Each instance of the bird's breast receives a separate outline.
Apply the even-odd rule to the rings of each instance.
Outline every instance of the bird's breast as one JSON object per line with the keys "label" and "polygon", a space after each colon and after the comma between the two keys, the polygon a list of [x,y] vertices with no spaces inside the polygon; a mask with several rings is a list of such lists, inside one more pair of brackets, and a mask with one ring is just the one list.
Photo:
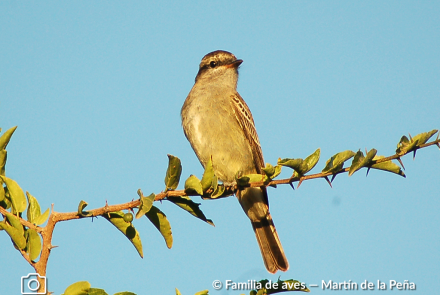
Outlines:
{"label": "bird's breast", "polygon": [[182,109],[182,123],[185,134],[194,150],[197,156],[204,167],[211,157],[216,175],[223,181],[227,183],[234,183],[236,172],[241,171],[244,173],[252,173],[256,171],[251,148],[249,143],[235,116],[231,103],[229,95],[225,95],[224,91],[214,89],[210,91],[196,92],[191,91]]}

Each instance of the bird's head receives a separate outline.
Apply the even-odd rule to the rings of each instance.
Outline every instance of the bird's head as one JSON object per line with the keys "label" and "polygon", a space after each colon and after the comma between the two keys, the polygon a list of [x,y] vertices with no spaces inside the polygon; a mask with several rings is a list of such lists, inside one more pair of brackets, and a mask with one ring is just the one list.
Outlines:
{"label": "bird's head", "polygon": [[198,73],[196,77],[196,82],[199,80],[217,80],[219,77],[225,81],[230,81],[236,85],[238,78],[238,68],[243,61],[243,60],[237,58],[231,53],[226,51],[218,50],[213,52],[209,53],[203,57],[200,64]]}

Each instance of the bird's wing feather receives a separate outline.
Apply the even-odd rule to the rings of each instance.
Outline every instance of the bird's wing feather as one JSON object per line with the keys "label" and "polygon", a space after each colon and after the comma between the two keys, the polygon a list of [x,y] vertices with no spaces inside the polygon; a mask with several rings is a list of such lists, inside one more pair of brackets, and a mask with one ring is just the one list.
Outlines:
{"label": "bird's wing feather", "polygon": [[231,95],[232,101],[232,108],[234,112],[235,116],[245,135],[251,146],[252,151],[255,165],[257,173],[261,173],[264,166],[264,161],[261,147],[258,136],[256,130],[253,118],[249,108],[241,96],[235,91],[235,95]]}

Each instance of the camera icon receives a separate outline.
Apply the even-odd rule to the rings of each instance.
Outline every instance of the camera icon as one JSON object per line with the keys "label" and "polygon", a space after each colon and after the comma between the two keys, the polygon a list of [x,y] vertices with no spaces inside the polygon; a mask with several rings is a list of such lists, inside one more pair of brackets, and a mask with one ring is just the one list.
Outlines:
{"label": "camera icon", "polygon": [[[46,294],[46,278],[45,276],[41,276],[37,273],[30,273],[26,276],[22,276],[21,279],[21,294]],[[39,292],[38,291],[40,287],[40,283],[38,280],[39,277],[42,281],[43,285],[43,289]]]}

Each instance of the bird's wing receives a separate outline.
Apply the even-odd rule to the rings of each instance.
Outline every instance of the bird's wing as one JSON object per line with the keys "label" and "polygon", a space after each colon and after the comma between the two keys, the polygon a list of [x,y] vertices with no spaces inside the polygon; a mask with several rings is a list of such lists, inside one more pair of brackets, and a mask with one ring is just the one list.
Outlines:
{"label": "bird's wing", "polygon": [[258,174],[262,172],[261,169],[265,167],[264,162],[262,151],[258,136],[256,130],[253,118],[249,108],[241,96],[235,91],[235,95],[231,95],[232,101],[232,108],[234,112],[235,116],[245,135],[251,147],[254,159],[255,166]]}

